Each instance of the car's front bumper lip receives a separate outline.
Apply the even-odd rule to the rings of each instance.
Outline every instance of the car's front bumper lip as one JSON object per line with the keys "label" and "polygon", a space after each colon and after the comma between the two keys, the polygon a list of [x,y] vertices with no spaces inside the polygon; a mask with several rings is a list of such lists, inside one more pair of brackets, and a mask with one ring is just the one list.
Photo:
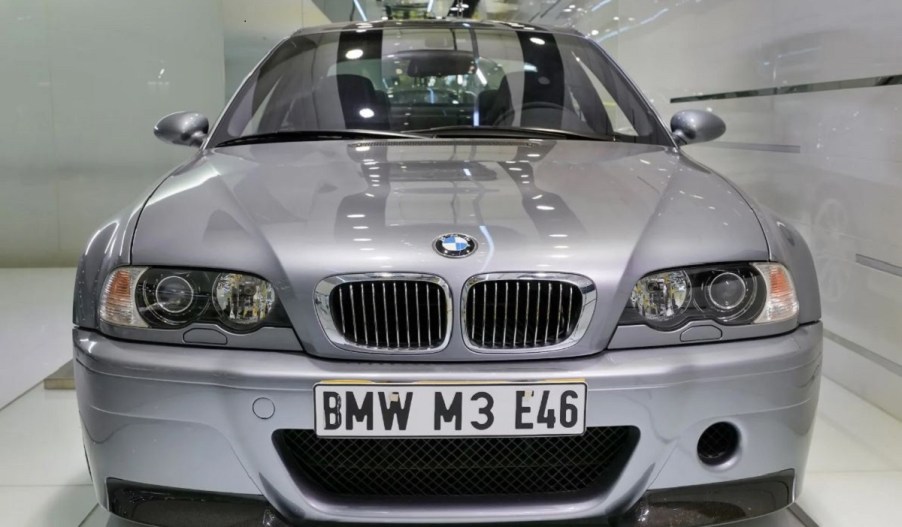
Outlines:
{"label": "car's front bumper lip", "polygon": [[[222,494],[261,495],[281,514],[293,519],[345,521],[442,523],[484,521],[560,520],[625,514],[643,496],[660,489],[684,488],[755,478],[788,470],[803,473],[817,397],[821,355],[821,325],[811,324],[779,337],[673,348],[618,351],[580,359],[457,364],[348,362],[323,360],[300,354],[186,348],[111,340],[91,331],[75,329],[76,377],[86,445],[101,503],[108,506],[106,480],[112,478],[158,486]],[[294,480],[272,446],[273,431],[286,428],[313,429],[313,385],[324,380],[400,382],[461,381],[530,382],[581,378],[588,386],[587,426],[637,425],[643,435],[620,478],[602,495],[574,500],[542,499],[477,506],[448,503],[413,503],[404,506],[360,503],[353,506],[309,490]],[[740,429],[743,438],[737,459],[713,469],[698,462],[694,449],[699,436],[708,425],[725,419]],[[273,401],[276,413],[269,419],[257,418],[251,407],[261,396]]]}
{"label": "car's front bumper lip", "polygon": [[[652,490],[645,493],[633,507],[612,519],[620,527],[702,527],[766,515],[785,508],[792,503],[795,483],[795,471],[786,471],[748,479],[688,487]],[[219,524],[225,512],[235,524],[269,527],[286,527],[290,526],[262,497],[218,494],[148,486],[119,480],[108,480],[107,488],[110,499],[109,509],[116,515],[136,521],[164,527],[184,527]]]}

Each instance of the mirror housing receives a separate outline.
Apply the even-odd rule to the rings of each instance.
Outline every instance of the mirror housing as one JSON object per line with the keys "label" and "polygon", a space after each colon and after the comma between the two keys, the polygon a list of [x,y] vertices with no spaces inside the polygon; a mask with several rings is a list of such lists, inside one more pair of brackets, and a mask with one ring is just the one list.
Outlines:
{"label": "mirror housing", "polygon": [[722,136],[726,131],[726,125],[723,120],[711,112],[700,110],[685,110],[677,113],[671,119],[671,130],[673,135],[681,145],[687,145],[712,141]]}
{"label": "mirror housing", "polygon": [[163,142],[178,145],[196,147],[201,146],[209,131],[209,121],[204,115],[196,112],[177,112],[168,115],[159,120],[154,128],[154,135]]}

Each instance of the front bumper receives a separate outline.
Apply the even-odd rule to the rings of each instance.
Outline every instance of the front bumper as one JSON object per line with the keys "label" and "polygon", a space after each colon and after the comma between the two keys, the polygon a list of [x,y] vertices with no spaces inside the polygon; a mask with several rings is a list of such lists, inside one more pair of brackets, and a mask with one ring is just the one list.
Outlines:
{"label": "front bumper", "polygon": [[[302,354],[186,348],[111,340],[92,331],[74,330],[76,381],[86,449],[99,501],[110,508],[109,482],[134,482],[135,487],[180,489],[203,494],[258,497],[289,521],[308,520],[380,523],[424,523],[554,521],[617,516],[625,521],[641,507],[672,509],[672,496],[697,496],[679,503],[697,508],[700,496],[728,495],[738,482],[784,482],[763,505],[746,508],[749,516],[780,509],[797,497],[807,456],[818,393],[821,356],[821,324],[813,324],[774,338],[690,346],[610,352],[586,358],[536,362],[443,364],[431,363],[373,363],[319,360]],[[637,426],[642,436],[620,476],[603,494],[567,499],[538,497],[517,501],[350,503],[309,491],[295,482],[271,443],[276,429],[313,429],[313,385],[324,380],[363,380],[389,382],[454,381],[527,382],[582,378],[588,386],[587,426]],[[722,420],[733,424],[742,434],[737,456],[715,468],[699,462],[696,452],[697,439],[708,426]],[[276,411],[267,420],[254,415],[253,404],[261,398],[270,400]]]}

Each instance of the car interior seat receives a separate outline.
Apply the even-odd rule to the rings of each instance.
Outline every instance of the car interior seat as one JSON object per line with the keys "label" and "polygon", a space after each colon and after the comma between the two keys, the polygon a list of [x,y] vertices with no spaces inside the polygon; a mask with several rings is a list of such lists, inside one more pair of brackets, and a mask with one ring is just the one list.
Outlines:
{"label": "car interior seat", "polygon": [[288,120],[289,128],[298,129],[372,129],[383,130],[389,128],[388,109],[388,97],[383,93],[377,92],[372,82],[365,76],[349,74],[341,74],[322,78],[311,94],[305,94],[298,98],[289,113]]}
{"label": "car interior seat", "polygon": [[524,71],[505,74],[497,91],[487,90],[480,94],[479,104],[480,110],[480,124],[486,126],[512,126],[518,114],[520,119],[519,126],[552,129],[564,129],[586,133],[610,133],[611,126],[608,114],[600,104],[587,104],[582,109],[583,117],[569,103],[572,94],[596,97],[593,91],[585,91],[582,86],[576,87],[561,86],[553,88],[549,79],[537,72]]}

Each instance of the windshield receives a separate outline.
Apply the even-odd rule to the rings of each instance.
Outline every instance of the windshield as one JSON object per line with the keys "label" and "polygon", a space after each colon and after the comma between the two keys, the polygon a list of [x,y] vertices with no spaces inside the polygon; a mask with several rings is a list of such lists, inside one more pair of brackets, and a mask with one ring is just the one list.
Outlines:
{"label": "windshield", "polygon": [[579,36],[532,30],[470,28],[461,26],[426,28],[363,28],[293,36],[279,45],[242,86],[211,138],[211,146],[255,135],[268,140],[274,136],[311,137],[310,131],[376,131],[459,137],[519,133],[541,137],[541,131],[567,132],[562,137],[637,142],[673,146],[670,137],[651,109],[601,50]]}

